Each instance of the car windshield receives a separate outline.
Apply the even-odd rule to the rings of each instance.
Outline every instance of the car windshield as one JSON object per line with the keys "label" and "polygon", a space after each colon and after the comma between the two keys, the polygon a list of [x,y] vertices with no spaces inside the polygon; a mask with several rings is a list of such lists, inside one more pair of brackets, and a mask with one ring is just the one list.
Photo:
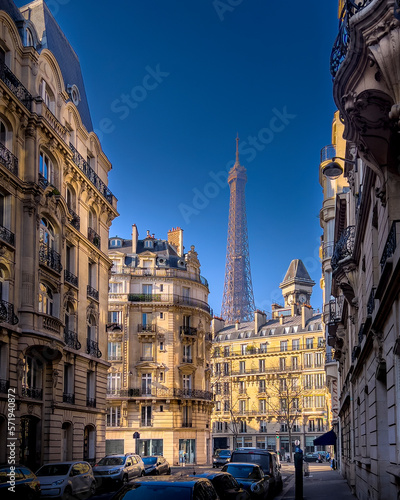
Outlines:
{"label": "car windshield", "polygon": [[270,467],[269,460],[269,455],[266,455],[249,452],[234,452],[231,461],[236,462],[256,463],[256,464],[260,465],[264,472],[268,472]]}
{"label": "car windshield", "polygon": [[260,474],[259,469],[250,465],[239,465],[232,464],[225,466],[224,471],[228,472],[236,478],[247,479],[260,479]]}
{"label": "car windshield", "polygon": [[162,500],[192,500],[192,490],[189,486],[178,485],[173,483],[169,484],[161,483],[163,484],[152,483],[130,485],[118,491],[113,498],[115,500],[147,500],[150,498],[162,498]]}
{"label": "car windshield", "polygon": [[142,457],[143,463],[146,465],[152,465],[156,464],[157,460],[157,457]]}
{"label": "car windshield", "polygon": [[71,467],[71,464],[49,464],[41,467],[36,473],[37,476],[67,476]]}
{"label": "car windshield", "polygon": [[103,457],[98,463],[99,466],[117,466],[124,465],[125,461],[125,457]]}
{"label": "car windshield", "polygon": [[230,451],[228,450],[223,450],[219,452],[219,455],[220,457],[225,456],[230,456]]}

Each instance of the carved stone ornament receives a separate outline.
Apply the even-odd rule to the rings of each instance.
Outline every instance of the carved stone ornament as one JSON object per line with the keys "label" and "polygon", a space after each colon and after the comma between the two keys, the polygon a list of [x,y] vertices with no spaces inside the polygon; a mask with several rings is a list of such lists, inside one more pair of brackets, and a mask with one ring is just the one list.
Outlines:
{"label": "carved stone ornament", "polygon": [[58,379],[60,373],[58,369],[53,369],[52,374],[53,388],[55,388],[57,387]]}
{"label": "carved stone ornament", "polygon": [[99,318],[99,312],[97,306],[96,306],[92,303],[90,303],[87,308],[86,316],[87,318],[87,323],[89,324],[90,318],[92,315],[95,319],[97,325]]}

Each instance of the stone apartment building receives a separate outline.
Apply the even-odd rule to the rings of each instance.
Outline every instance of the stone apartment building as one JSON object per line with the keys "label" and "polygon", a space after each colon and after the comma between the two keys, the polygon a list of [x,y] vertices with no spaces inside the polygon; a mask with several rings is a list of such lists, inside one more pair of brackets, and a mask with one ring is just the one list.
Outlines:
{"label": "stone apartment building", "polygon": [[142,455],[163,454],[170,463],[175,465],[185,459],[187,463],[208,464],[211,458],[211,434],[210,423],[213,404],[210,379],[210,357],[211,341],[210,326],[212,311],[208,304],[208,281],[200,275],[200,265],[194,245],[185,254],[183,244],[183,230],[179,228],[170,229],[166,240],[157,238],[149,233],[143,239],[139,239],[137,227],[132,225],[132,240],[115,237],[109,239],[109,256],[113,263],[109,294],[108,341],[108,359],[111,364],[108,375],[107,400],[107,451],[112,452],[138,452]]}
{"label": "stone apartment building", "polygon": [[346,141],[345,162],[341,163],[332,158],[332,164],[339,165],[350,189],[336,194],[335,202],[334,247],[331,261],[333,306],[329,329],[329,341],[335,350],[335,357],[339,363],[339,409],[341,470],[359,500],[377,500],[383,498],[398,498],[400,494],[400,286],[400,248],[398,244],[400,235],[400,153],[399,130],[400,92],[400,2],[387,0],[367,0],[362,2],[341,2],[339,33],[332,52],[331,69],[333,79],[333,95],[344,126],[343,137]]}
{"label": "stone apartment building", "polygon": [[212,423],[214,448],[258,447],[279,451],[283,457],[294,451],[293,443],[298,439],[303,449],[308,452],[318,449],[312,441],[330,429],[330,402],[325,383],[325,344],[321,314],[315,314],[309,302],[314,284],[301,260],[293,260],[280,287],[284,298],[284,306],[273,305],[272,319],[267,320],[264,313],[256,310],[253,322],[225,325],[222,319],[214,318],[212,330],[214,338],[212,357],[213,376],[212,381],[215,399]]}
{"label": "stone apartment building", "polygon": [[7,396],[9,389],[17,398],[16,412],[17,460],[35,469],[43,462],[78,459],[94,460],[105,453],[106,388],[108,367],[106,331],[109,261],[107,254],[109,225],[117,215],[115,198],[106,185],[111,166],[93,129],[78,58],[43,1],[37,0],[20,9],[10,0],[2,0],[0,4],[0,308],[0,463],[6,462]]}

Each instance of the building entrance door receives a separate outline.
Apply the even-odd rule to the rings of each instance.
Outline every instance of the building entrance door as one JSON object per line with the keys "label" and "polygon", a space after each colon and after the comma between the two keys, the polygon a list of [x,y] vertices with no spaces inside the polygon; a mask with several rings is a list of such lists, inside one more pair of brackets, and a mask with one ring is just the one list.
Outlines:
{"label": "building entrance door", "polygon": [[189,464],[194,464],[196,459],[195,448],[196,439],[180,439],[179,442],[179,452],[180,462],[183,460],[184,463]]}
{"label": "building entrance door", "polygon": [[21,416],[20,433],[20,452],[19,463],[26,465],[33,470],[37,470],[41,464],[41,434],[40,419],[32,416]]}

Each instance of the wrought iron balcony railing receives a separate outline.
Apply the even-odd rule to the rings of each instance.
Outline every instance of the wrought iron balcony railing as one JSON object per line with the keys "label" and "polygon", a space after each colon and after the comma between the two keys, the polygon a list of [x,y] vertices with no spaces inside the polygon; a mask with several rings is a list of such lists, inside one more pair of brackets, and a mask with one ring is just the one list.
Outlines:
{"label": "wrought iron balcony railing", "polygon": [[100,236],[95,232],[93,228],[89,227],[88,228],[88,240],[92,243],[98,248],[100,249],[101,241]]}
{"label": "wrought iron balcony railing", "polygon": [[345,0],[343,3],[343,7],[339,21],[339,31],[331,53],[330,68],[332,77],[335,78],[340,66],[346,57],[350,41],[349,34],[350,36],[349,21],[352,16],[367,6],[373,0],[357,0],[357,2],[352,0]]}
{"label": "wrought iron balcony railing", "polygon": [[72,216],[72,221],[71,219],[70,223],[73,227],[79,231],[80,229],[80,217],[69,207],[68,209],[71,216]]}
{"label": "wrought iron balcony railing", "polygon": [[96,400],[95,398],[91,398],[87,397],[86,404],[87,407],[96,408]]}
{"label": "wrought iron balcony railing", "polygon": [[84,159],[70,142],[70,148],[73,154],[73,161],[77,166],[92,183],[104,198],[111,204],[113,200],[113,194],[105,184]]}
{"label": "wrought iron balcony railing", "polygon": [[102,356],[102,354],[98,346],[98,342],[88,338],[87,341],[87,348],[86,350],[87,354],[91,355],[92,356],[96,356],[97,358],[101,358]]}
{"label": "wrought iron balcony railing", "polygon": [[370,294],[367,304],[367,313],[370,317],[373,313],[375,308],[375,288],[372,288]]}
{"label": "wrought iron balcony railing", "polygon": [[341,295],[335,299],[329,301],[329,324],[334,324],[340,321],[342,314],[344,301],[344,297],[345,296]]}
{"label": "wrought iron balcony railing", "polygon": [[88,296],[96,300],[97,302],[99,299],[99,292],[91,286],[89,285],[87,285],[87,296]]}
{"label": "wrought iron balcony railing", "polygon": [[62,269],[61,261],[61,257],[59,253],[45,245],[41,245],[39,251],[39,259],[40,263],[45,265],[58,273],[61,273]]}
{"label": "wrought iron balcony railing", "polygon": [[364,333],[364,323],[362,323],[359,330],[358,335],[358,340],[359,344],[361,344],[363,339]]}
{"label": "wrought iron balcony railing", "polygon": [[64,330],[64,340],[67,346],[71,348],[76,350],[80,350],[81,346],[81,344],[78,340],[78,336],[76,332],[68,330]]}
{"label": "wrought iron balcony railing", "polygon": [[108,361],[121,361],[123,360],[123,356],[121,355],[109,355],[108,357]]}
{"label": "wrought iron balcony railing", "polygon": [[18,176],[18,158],[11,153],[1,142],[0,145],[0,163],[16,176]]}
{"label": "wrought iron balcony railing", "polygon": [[331,261],[331,265],[333,272],[339,267],[339,263],[346,258],[351,257],[353,253],[354,248],[355,236],[355,226],[348,226],[344,231],[336,243],[334,248],[333,255]]}
{"label": "wrought iron balcony railing", "polygon": [[183,356],[182,361],[184,363],[193,363],[193,358],[188,356]]}
{"label": "wrought iron balcony railing", "polygon": [[394,253],[396,249],[397,244],[396,231],[396,224],[400,222],[399,220],[395,220],[392,224],[382,255],[380,262],[381,269],[382,271],[384,267],[388,258],[390,258]]}
{"label": "wrought iron balcony railing", "polygon": [[24,86],[12,72],[7,66],[6,64],[1,62],[0,65],[0,78],[6,85],[10,90],[28,110],[31,110],[32,96]]}
{"label": "wrought iron balcony railing", "polygon": [[15,246],[15,235],[8,229],[3,226],[0,225],[0,239],[1,239],[6,242],[13,246]]}
{"label": "wrought iron balcony railing", "polygon": [[166,293],[158,294],[134,294],[130,293],[132,294],[128,294],[128,300],[132,302],[157,302],[168,303],[199,308],[204,310],[213,316],[213,311],[211,307],[205,302],[198,299],[182,296],[174,294],[164,294]]}
{"label": "wrought iron balcony railing", "polygon": [[14,305],[10,303],[3,300],[1,300],[0,303],[0,323],[3,322],[13,325],[16,325],[19,321],[18,317],[14,314]]}
{"label": "wrought iron balcony railing", "polygon": [[43,391],[41,388],[27,387],[22,387],[22,396],[38,400],[42,400]]}
{"label": "wrought iron balcony railing", "polygon": [[201,399],[209,401],[213,401],[213,392],[207,391],[193,389],[167,388],[161,387],[143,387],[139,388],[122,389],[118,390],[118,395],[121,397],[147,397],[172,398],[170,397],[180,398],[185,399],[183,398]]}
{"label": "wrought iron balcony railing", "polygon": [[66,269],[64,272],[64,281],[76,287],[78,287],[78,277],[73,274],[73,273]]}
{"label": "wrought iron balcony railing", "polygon": [[137,331],[140,333],[156,333],[156,325],[152,324],[138,324],[138,326]]}
{"label": "wrought iron balcony railing", "polygon": [[3,393],[8,393],[9,385],[9,381],[4,379],[0,379],[0,393],[5,394]]}
{"label": "wrought iron balcony railing", "polygon": [[63,402],[71,404],[75,404],[75,394],[63,393]]}
{"label": "wrought iron balcony railing", "polygon": [[191,335],[189,336],[197,335],[197,328],[192,327],[188,326],[180,326],[180,334],[183,335]]}

